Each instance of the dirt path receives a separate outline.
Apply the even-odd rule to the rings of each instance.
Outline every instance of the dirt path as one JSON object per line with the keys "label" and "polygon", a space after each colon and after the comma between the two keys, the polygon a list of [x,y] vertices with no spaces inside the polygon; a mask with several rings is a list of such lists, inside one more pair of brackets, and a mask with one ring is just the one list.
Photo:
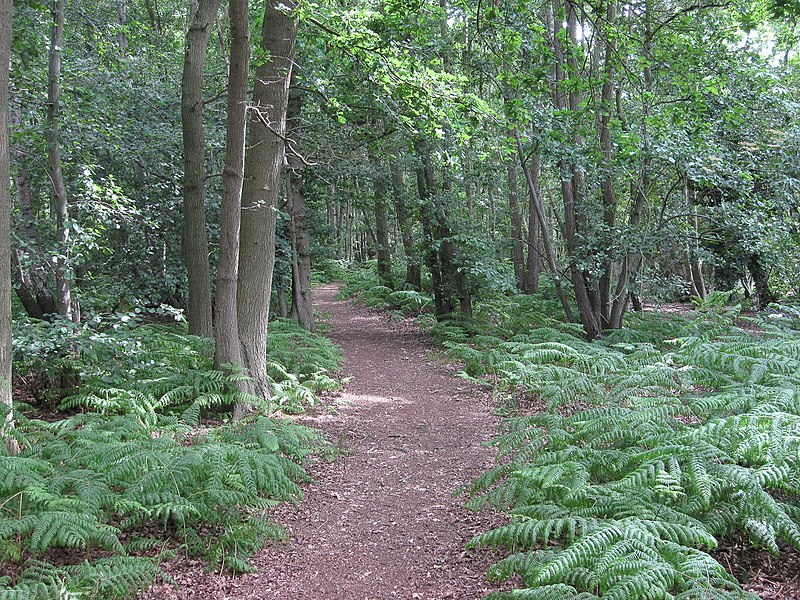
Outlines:
{"label": "dirt path", "polygon": [[354,379],[345,387],[338,416],[321,416],[312,424],[323,427],[335,439],[345,440],[346,454],[333,464],[321,464],[310,470],[319,484],[307,488],[306,499],[299,508],[283,507],[275,516],[289,531],[289,543],[269,545],[250,561],[259,572],[237,578],[202,574],[198,564],[188,572],[173,573],[182,587],[181,592],[159,588],[158,598],[345,599],[349,600],[397,598],[434,600],[480,598],[492,589],[484,582],[489,556],[464,554],[465,543],[476,533],[488,527],[487,518],[460,508],[464,499],[451,497],[454,490],[491,466],[493,452],[479,445],[496,431],[497,420],[489,414],[489,404],[485,392],[453,376],[446,367],[425,356],[432,347],[429,339],[407,323],[392,323],[384,316],[335,298],[337,287],[329,285],[316,289],[316,309],[331,316],[329,336],[345,353],[344,373]]}

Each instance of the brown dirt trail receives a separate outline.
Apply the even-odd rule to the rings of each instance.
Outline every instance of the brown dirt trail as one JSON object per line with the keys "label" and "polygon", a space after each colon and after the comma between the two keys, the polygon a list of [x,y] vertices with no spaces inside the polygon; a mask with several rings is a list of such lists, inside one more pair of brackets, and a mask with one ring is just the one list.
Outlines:
{"label": "brown dirt trail", "polygon": [[345,351],[344,374],[352,377],[341,396],[338,414],[302,419],[344,442],[346,453],[333,464],[320,463],[309,470],[317,483],[306,488],[306,499],[298,508],[281,507],[274,517],[288,529],[289,542],[268,545],[250,561],[258,572],[235,578],[203,573],[199,563],[184,563],[168,567],[181,589],[161,586],[147,594],[147,598],[206,598],[371,600],[391,598],[435,600],[480,598],[492,589],[484,580],[490,559],[485,553],[464,553],[464,546],[471,537],[491,525],[488,516],[474,514],[462,508],[463,498],[452,498],[453,491],[492,466],[493,450],[480,447],[496,430],[497,419],[490,415],[487,392],[454,377],[451,369],[427,357],[432,342],[409,323],[396,323],[347,301],[336,300],[337,286],[325,285],[315,291],[316,309],[331,316],[328,336]]}

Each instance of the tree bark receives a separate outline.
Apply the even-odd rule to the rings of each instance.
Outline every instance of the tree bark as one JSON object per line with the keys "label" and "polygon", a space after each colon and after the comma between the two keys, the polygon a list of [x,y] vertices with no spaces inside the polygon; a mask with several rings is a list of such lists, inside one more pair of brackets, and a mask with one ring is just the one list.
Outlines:
{"label": "tree bark", "polygon": [[[12,0],[0,0],[0,405],[4,412],[4,421],[0,426],[0,431],[6,432],[14,427],[12,403],[12,345],[10,224],[11,202],[10,175],[10,142],[8,126],[9,72],[12,35]],[[19,448],[15,440],[7,434],[2,437],[11,455],[18,454]]]}
{"label": "tree bark", "polygon": [[[599,144],[604,163],[600,185],[605,230],[605,255],[602,262],[603,267],[599,282],[600,319],[604,327],[612,327],[612,305],[615,301],[611,294],[612,268],[613,264],[612,251],[615,241],[617,198],[614,184],[613,143],[610,125],[615,105],[615,71],[614,64],[616,49],[612,34],[606,31],[603,82],[601,92],[599,127]],[[616,0],[610,0],[607,5],[605,25],[609,28],[613,27],[616,20],[617,10]],[[625,301],[627,304],[627,293],[624,289],[619,292],[625,295]]]}
{"label": "tree bark", "polygon": [[526,181],[529,175],[531,182],[528,197],[529,207],[528,220],[527,255],[524,284],[524,292],[529,295],[538,293],[540,276],[542,265],[542,252],[539,233],[540,229],[539,219],[537,213],[537,206],[541,193],[539,181],[541,166],[541,157],[537,152],[532,158],[532,165],[527,166]]}
{"label": "tree bark", "polygon": [[127,9],[126,0],[117,0],[117,13],[119,30],[118,35],[118,45],[120,56],[120,58],[124,59],[128,57],[128,49],[129,43],[125,29],[127,25]]}
{"label": "tree bark", "polygon": [[707,292],[702,269],[702,262],[699,255],[699,222],[695,198],[696,193],[692,182],[687,177],[684,184],[684,193],[690,221],[690,229],[692,233],[693,240],[687,242],[687,251],[689,267],[689,271],[693,294],[702,300],[706,299]]}
{"label": "tree bark", "polygon": [[[643,71],[643,77],[645,88],[644,100],[645,104],[641,120],[643,143],[643,157],[641,170],[637,181],[631,185],[632,204],[628,220],[629,229],[632,235],[637,235],[643,213],[646,208],[652,182],[651,170],[653,157],[650,148],[648,122],[652,97],[651,93],[653,81],[651,70],[646,59]],[[619,275],[611,310],[609,327],[613,329],[622,327],[629,296],[635,311],[642,312],[641,299],[629,289],[636,284],[641,266],[641,257],[631,250],[629,240]],[[652,31],[652,0],[645,0],[643,54],[648,61],[651,55]],[[622,93],[621,86],[617,86],[615,100],[617,115],[624,124],[624,116],[622,112]]]}
{"label": "tree bark", "polygon": [[154,31],[160,35],[163,35],[163,31],[160,13],[159,12],[157,6],[155,6],[153,0],[144,0],[145,4],[148,14],[151,26]]}
{"label": "tree bark", "polygon": [[769,285],[769,275],[767,269],[765,269],[760,253],[754,252],[748,257],[747,264],[747,268],[752,277],[754,286],[758,297],[758,305],[761,310],[765,309],[771,303],[775,302],[776,298]]}
{"label": "tree bark", "polygon": [[[580,166],[572,163],[565,157],[559,163],[561,186],[564,209],[564,233],[570,265],[570,273],[579,314],[586,336],[590,341],[602,336],[599,295],[589,285],[587,272],[578,265],[581,255],[586,224],[584,172]],[[566,36],[564,36],[564,23],[559,15],[561,7],[560,0],[555,0],[553,41],[556,60],[556,75],[554,83],[553,97],[556,108],[578,114],[581,109],[581,93],[577,87],[572,86],[567,94],[563,89],[568,77],[576,77],[580,69],[575,50],[578,45],[578,17],[577,8],[572,0],[567,0],[566,13]],[[579,132],[574,132],[572,141],[578,148],[584,143]],[[565,52],[563,39],[568,40],[568,46]]]}
{"label": "tree bark", "polygon": [[217,291],[215,309],[215,368],[219,369],[225,364],[242,365],[237,308],[237,291],[242,189],[243,185],[249,70],[249,46],[250,42],[248,6],[247,0],[229,0],[231,47],[228,81],[228,98],[226,122],[226,153],[223,174],[223,189],[220,228],[220,251],[217,278]]}
{"label": "tree bark", "polygon": [[[15,183],[19,205],[19,213],[26,239],[25,250],[18,248],[12,251],[12,278],[17,296],[30,317],[42,320],[58,312],[58,308],[49,284],[46,261],[42,248],[41,239],[36,217],[33,208],[31,177],[25,158],[25,154],[21,147],[17,145],[11,149],[17,164]],[[21,109],[18,105],[9,115],[9,123],[14,126],[21,126]]]}
{"label": "tree bark", "polygon": [[188,322],[190,334],[205,337],[213,337],[212,304],[208,239],[205,218],[205,135],[203,123],[203,86],[205,57],[213,22],[218,12],[221,0],[199,0],[187,33],[181,89],[181,113],[184,159],[183,204],[184,227],[183,234],[183,249],[188,281]]}
{"label": "tree bark", "polygon": [[56,236],[58,244],[58,256],[56,262],[57,301],[59,314],[68,319],[72,319],[73,313],[71,289],[72,279],[68,256],[69,250],[69,222],[67,192],[62,170],[59,135],[60,127],[61,58],[63,42],[64,16],[65,0],[55,0],[52,6],[52,32],[50,41],[48,71],[47,122],[48,173],[52,186],[52,196],[56,217]]}
{"label": "tree bark", "polygon": [[[294,1],[266,0],[263,19],[261,49],[265,58],[256,71],[248,149],[245,162],[245,177],[242,196],[242,212],[239,262],[238,307],[239,331],[243,360],[252,380],[252,393],[267,399],[271,394],[266,366],[266,346],[270,299],[275,253],[275,210],[280,192],[280,174],[283,166],[288,90],[292,70],[297,26]],[[241,416],[242,407],[238,407],[235,417]]]}
{"label": "tree bark", "polygon": [[434,244],[432,199],[431,198],[433,191],[431,186],[435,183],[429,156],[427,154],[425,144],[417,141],[416,146],[417,157],[420,163],[416,170],[417,187],[421,205],[425,265],[428,269],[431,279],[431,290],[434,300],[434,310],[436,315],[441,315],[448,312],[443,293],[440,269]]}
{"label": "tree bark", "polygon": [[375,229],[377,260],[377,271],[387,286],[391,287],[391,257],[389,237],[389,221],[387,204],[388,188],[386,174],[380,162],[374,153],[370,148],[369,157],[373,172],[372,176],[373,184]]}
{"label": "tree bark", "polygon": [[292,71],[292,84],[289,90],[287,109],[287,156],[288,160],[287,183],[288,209],[291,217],[290,230],[293,254],[292,263],[292,297],[291,318],[307,331],[314,331],[314,323],[311,281],[311,256],[310,231],[307,215],[308,211],[305,194],[304,181],[305,164],[301,152],[301,143],[303,135],[301,116],[302,106],[302,91],[295,85],[296,71]]}
{"label": "tree bark", "polygon": [[561,274],[559,270],[547,220],[541,200],[540,190],[530,170],[527,166],[519,132],[515,130],[518,157],[526,180],[541,234],[542,241],[549,268],[553,278],[555,288],[568,322],[575,322],[573,313],[562,284]]}
{"label": "tree bark", "polygon": [[415,244],[413,227],[406,202],[405,189],[402,171],[399,162],[399,157],[395,157],[390,164],[392,193],[394,206],[404,252],[406,257],[406,284],[417,290],[421,289],[421,272]]}
{"label": "tree bark", "polygon": [[511,233],[512,251],[511,256],[516,285],[518,289],[524,290],[525,267],[524,260],[524,244],[522,226],[522,212],[519,201],[519,179],[516,159],[513,158],[507,162],[508,198],[511,223]]}

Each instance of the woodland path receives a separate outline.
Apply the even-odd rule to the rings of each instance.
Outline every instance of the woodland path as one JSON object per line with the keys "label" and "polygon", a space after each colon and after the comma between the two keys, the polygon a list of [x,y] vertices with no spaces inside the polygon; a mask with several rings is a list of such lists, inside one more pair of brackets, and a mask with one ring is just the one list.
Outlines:
{"label": "woodland path", "polygon": [[166,567],[180,586],[180,591],[163,585],[142,596],[146,598],[372,600],[393,598],[435,600],[480,598],[492,589],[484,580],[491,557],[484,553],[464,553],[464,545],[473,535],[490,527],[489,517],[462,509],[463,497],[453,498],[453,491],[493,465],[493,450],[480,447],[497,429],[497,419],[491,415],[487,392],[454,376],[455,368],[431,357],[432,342],[411,323],[390,321],[387,316],[335,298],[338,286],[325,285],[315,291],[315,308],[330,319],[329,337],[345,352],[344,375],[352,378],[337,401],[338,413],[305,417],[301,421],[324,429],[334,441],[340,439],[346,451],[336,462],[311,465],[310,472],[317,482],[305,488],[305,501],[298,507],[280,507],[274,517],[287,528],[289,542],[269,544],[250,561],[259,571],[235,578],[205,574],[200,563],[182,561]]}

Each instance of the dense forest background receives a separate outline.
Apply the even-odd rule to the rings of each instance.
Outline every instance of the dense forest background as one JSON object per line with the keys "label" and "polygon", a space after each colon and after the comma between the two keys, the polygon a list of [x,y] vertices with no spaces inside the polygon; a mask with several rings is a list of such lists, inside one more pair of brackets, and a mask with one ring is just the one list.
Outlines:
{"label": "dense forest background", "polygon": [[[273,315],[292,309],[302,321],[309,259],[321,270],[328,259],[375,260],[387,283],[433,292],[437,314],[470,310],[470,299],[514,289],[535,293],[542,275],[555,281],[569,320],[581,321],[590,339],[619,326],[626,308],[652,300],[704,298],[709,290],[737,290],[759,307],[797,293],[797,104],[796,17],[793,4],[574,4],[417,2],[283,6],[265,20],[263,6],[250,6],[254,32],[250,71],[274,71],[288,87],[286,106],[257,106],[264,100],[237,92],[249,112],[251,149],[260,127],[286,143],[287,155],[250,168],[267,179],[277,225]],[[97,311],[162,305],[187,308],[192,332],[210,336],[212,300],[226,251],[224,212],[228,79],[241,56],[231,55],[230,17],[214,3],[189,6],[123,2],[86,6],[71,2],[60,6],[20,2],[14,13],[9,109],[13,186],[12,275],[18,312],[34,318],[60,314],[76,322],[90,320]],[[244,210],[242,237],[250,236]]]}
{"label": "dense forest background", "polygon": [[[112,436],[108,412],[139,416],[136,424],[168,429],[220,410],[259,429],[260,467],[272,469],[272,479],[243,474],[238,492],[257,497],[279,479],[281,501],[293,496],[310,432],[296,433],[256,415],[274,412],[276,399],[292,406],[335,384],[336,351],[316,336],[311,290],[315,281],[345,277],[356,265],[376,270],[359,285],[389,305],[425,312],[471,336],[487,303],[515,297],[514,310],[537,314],[540,299],[577,341],[610,344],[631,314],[654,304],[693,301],[699,310],[734,304],[746,312],[771,308],[791,316],[800,290],[800,5],[794,0],[553,0],[532,2],[517,0],[260,1],[176,0],[19,0],[0,0],[0,357],[6,469],[25,478],[6,477],[3,506],[34,480],[44,486],[31,505],[51,516],[25,520],[22,509],[0,536],[16,540],[0,557],[11,565],[0,574],[14,585],[51,546],[123,548],[115,533],[88,513],[121,511],[120,482],[92,491],[44,482],[53,467],[22,462],[26,451],[45,463],[58,453],[41,447],[84,434],[180,460],[181,442],[153,450],[124,423]],[[215,519],[218,498],[199,507],[161,496],[130,508],[129,522]],[[212,467],[251,446],[253,430],[220,433],[203,483],[222,490]],[[765,520],[739,524],[758,539],[800,539],[792,520]],[[302,337],[319,362],[300,366],[287,350]],[[223,538],[215,559],[244,570],[246,550],[231,553]],[[113,564],[136,586],[149,577],[149,567]],[[81,518],[63,516],[73,508],[52,503],[75,494],[87,504]],[[133,464],[115,475],[159,494],[157,482],[142,483]],[[127,380],[150,380],[145,410]],[[229,498],[225,528],[247,522]],[[78,410],[105,417],[78,427],[70,418]],[[796,465],[781,484],[796,491]],[[83,455],[71,468],[89,470]],[[186,319],[186,332],[168,325]],[[91,467],[101,469],[100,449]]]}

